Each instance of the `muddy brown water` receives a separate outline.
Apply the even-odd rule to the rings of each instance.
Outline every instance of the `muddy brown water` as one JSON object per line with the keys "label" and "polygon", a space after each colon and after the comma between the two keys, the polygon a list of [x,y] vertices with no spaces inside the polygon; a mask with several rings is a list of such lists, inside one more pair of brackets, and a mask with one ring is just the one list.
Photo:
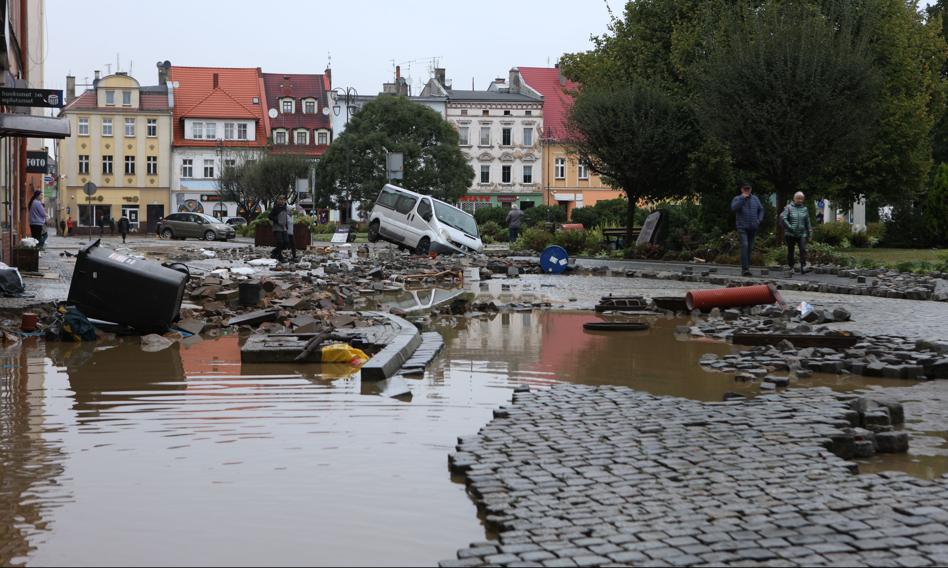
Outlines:
{"label": "muddy brown water", "polygon": [[[562,382],[625,385],[658,394],[718,401],[726,390],[753,394],[758,387],[701,370],[696,362],[703,353],[728,353],[729,345],[674,340],[672,331],[681,321],[658,319],[649,332],[589,333],[581,324],[602,319],[588,312],[537,311],[501,314],[441,328],[447,347],[422,379],[410,381],[414,394],[410,403],[387,399],[362,386],[355,371],[348,367],[240,365],[238,336],[195,342],[152,354],[142,352],[134,339],[90,346],[30,341],[0,357],[0,564],[207,565],[429,565],[454,555],[456,548],[485,538],[485,531],[463,486],[451,480],[446,461],[459,435],[471,435],[490,419],[493,408],[508,401],[513,385],[543,387]],[[807,383],[844,389],[907,384],[818,376]],[[920,466],[930,471],[948,471],[939,457]]]}

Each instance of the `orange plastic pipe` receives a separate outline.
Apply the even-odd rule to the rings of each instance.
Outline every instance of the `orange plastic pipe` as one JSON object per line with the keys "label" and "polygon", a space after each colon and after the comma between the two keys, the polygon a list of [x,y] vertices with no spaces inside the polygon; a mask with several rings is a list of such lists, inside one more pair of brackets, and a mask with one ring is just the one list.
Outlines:
{"label": "orange plastic pipe", "polygon": [[689,291],[686,296],[686,304],[689,310],[699,309],[705,311],[715,308],[727,308],[779,303],[784,303],[774,284],[763,284],[759,285],[707,290],[699,290]]}

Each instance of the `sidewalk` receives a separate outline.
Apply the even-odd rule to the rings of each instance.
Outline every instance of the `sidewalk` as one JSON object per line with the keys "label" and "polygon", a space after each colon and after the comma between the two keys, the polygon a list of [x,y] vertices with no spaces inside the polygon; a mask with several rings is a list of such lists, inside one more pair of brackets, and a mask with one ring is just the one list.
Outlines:
{"label": "sidewalk", "polygon": [[25,290],[24,297],[0,297],[0,310],[20,310],[40,305],[53,303],[65,300],[68,295],[70,281],[74,265],[74,258],[60,256],[65,251],[69,251],[74,254],[79,248],[80,243],[79,239],[68,239],[61,237],[51,236],[47,242],[46,250],[42,252],[39,261],[39,272],[35,274],[22,274]]}

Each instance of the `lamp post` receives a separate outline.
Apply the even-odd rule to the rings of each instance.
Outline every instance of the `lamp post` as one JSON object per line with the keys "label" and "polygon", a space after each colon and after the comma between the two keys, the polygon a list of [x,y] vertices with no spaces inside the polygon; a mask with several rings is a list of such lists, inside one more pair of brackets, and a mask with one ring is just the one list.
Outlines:
{"label": "lamp post", "polygon": [[[357,91],[352,87],[345,87],[345,89],[336,88],[332,90],[334,102],[332,109],[335,116],[339,116],[342,110],[339,103],[341,97],[345,105],[346,119],[345,123],[347,128],[350,118],[350,114],[354,114],[356,109],[355,102],[358,95]],[[347,144],[346,176],[347,184],[350,182],[350,166],[351,158],[349,154],[349,148]],[[347,199],[347,207],[348,211],[347,216],[351,216],[351,202]]]}

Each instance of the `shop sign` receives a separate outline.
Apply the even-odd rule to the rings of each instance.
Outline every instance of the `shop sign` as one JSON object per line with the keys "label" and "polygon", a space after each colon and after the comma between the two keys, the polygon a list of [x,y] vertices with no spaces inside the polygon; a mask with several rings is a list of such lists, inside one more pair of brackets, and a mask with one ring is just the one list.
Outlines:
{"label": "shop sign", "polygon": [[491,202],[491,197],[487,195],[466,195],[460,197],[458,201],[469,202]]}
{"label": "shop sign", "polygon": [[63,90],[35,89],[11,88],[0,88],[0,104],[5,106],[26,107],[62,108],[63,104]]}
{"label": "shop sign", "polygon": [[217,202],[221,201],[221,196],[216,194],[201,194],[200,199],[203,202]]}
{"label": "shop sign", "polygon": [[496,199],[502,203],[513,203],[518,201],[518,197],[516,196],[500,196]]}
{"label": "shop sign", "polygon": [[27,151],[26,172],[29,173],[37,173],[48,174],[48,154],[44,151]]}

